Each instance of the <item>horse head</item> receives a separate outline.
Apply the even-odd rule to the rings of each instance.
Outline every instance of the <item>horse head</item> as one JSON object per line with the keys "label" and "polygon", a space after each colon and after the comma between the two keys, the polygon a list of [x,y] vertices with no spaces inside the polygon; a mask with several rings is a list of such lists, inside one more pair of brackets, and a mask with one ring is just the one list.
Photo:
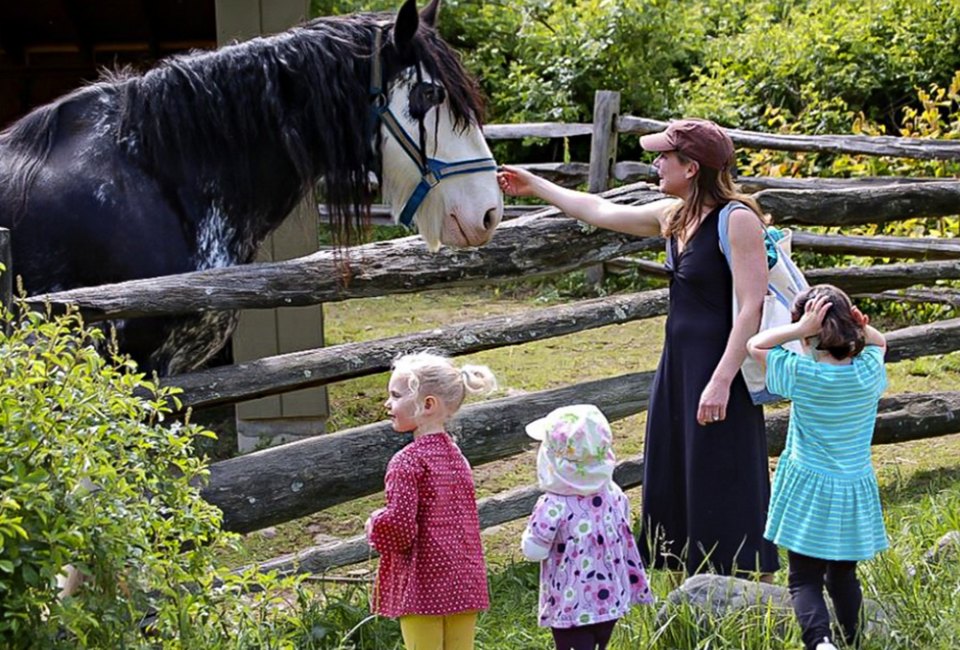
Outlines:
{"label": "horse head", "polygon": [[430,250],[437,250],[441,244],[457,247],[481,246],[489,241],[503,214],[502,195],[496,182],[495,163],[481,131],[482,108],[476,83],[464,70],[452,49],[437,36],[435,29],[439,0],[433,0],[421,13],[417,12],[415,0],[407,0],[397,14],[392,33],[373,50],[382,59],[373,65],[371,92],[374,96],[374,115],[380,120],[376,137],[380,144],[382,191],[394,217],[407,225],[415,214],[418,229]]}
{"label": "horse head", "polygon": [[[481,133],[482,106],[476,83],[464,70],[454,50],[435,32],[438,0],[419,13],[414,0],[406,0],[396,16],[365,13],[315,19],[284,32],[228,45],[215,51],[186,53],[168,58],[144,73],[122,69],[37,109],[0,133],[0,225],[13,228],[15,266],[29,294],[178,273],[254,261],[258,246],[305,197],[326,201],[332,232],[347,242],[369,213],[372,174],[380,170],[382,191],[402,223],[415,219],[429,249],[485,245],[501,219],[503,208],[492,157]],[[131,321],[118,328],[121,347],[145,367],[165,374],[197,365],[222,344],[233,326],[185,316],[177,321]]]}

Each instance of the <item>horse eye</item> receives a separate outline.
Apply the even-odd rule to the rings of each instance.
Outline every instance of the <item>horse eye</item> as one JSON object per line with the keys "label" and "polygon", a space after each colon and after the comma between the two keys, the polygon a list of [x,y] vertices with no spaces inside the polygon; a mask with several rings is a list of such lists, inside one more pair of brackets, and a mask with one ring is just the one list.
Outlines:
{"label": "horse eye", "polygon": [[438,85],[431,85],[428,94],[429,99],[433,105],[438,105],[442,103],[445,99],[445,92],[444,88]]}
{"label": "horse eye", "polygon": [[429,109],[442,103],[445,99],[445,91],[443,87],[437,84],[426,82],[422,82],[415,85],[411,91],[409,98],[411,114],[417,117],[422,117]]}

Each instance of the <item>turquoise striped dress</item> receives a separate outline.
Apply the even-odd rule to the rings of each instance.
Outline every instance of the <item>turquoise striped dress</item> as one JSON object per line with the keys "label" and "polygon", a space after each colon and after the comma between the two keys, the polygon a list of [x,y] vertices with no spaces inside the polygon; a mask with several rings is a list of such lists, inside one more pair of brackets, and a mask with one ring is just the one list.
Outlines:
{"label": "turquoise striped dress", "polygon": [[764,536],[778,545],[810,557],[831,560],[864,560],[887,548],[888,542],[883,521],[876,478],[871,462],[871,443],[877,411],[877,403],[887,384],[882,349],[876,346],[868,346],[848,365],[827,365],[777,346],[768,353],[766,379],[769,390],[792,400],[787,440],[775,473]]}

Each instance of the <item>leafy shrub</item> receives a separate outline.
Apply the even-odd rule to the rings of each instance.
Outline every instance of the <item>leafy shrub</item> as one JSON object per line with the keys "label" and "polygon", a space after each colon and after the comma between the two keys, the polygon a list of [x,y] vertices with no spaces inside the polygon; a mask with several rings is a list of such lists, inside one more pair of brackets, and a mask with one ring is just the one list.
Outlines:
{"label": "leafy shrub", "polygon": [[[102,355],[106,338],[100,330],[85,328],[76,314],[55,317],[22,309],[15,318],[4,312],[1,322],[0,341],[0,648],[70,647],[101,648],[170,647],[292,647],[292,639],[311,637],[291,608],[277,608],[278,593],[296,593],[297,582],[256,575],[235,576],[217,566],[215,554],[237,540],[220,529],[221,512],[201,499],[197,486],[208,474],[203,461],[192,452],[196,439],[214,434],[170,416],[178,406],[173,389],[159,388],[137,371],[133,363],[114,354]],[[89,579],[74,596],[57,600],[56,577],[69,562]]]}
{"label": "leafy shrub", "polygon": [[789,122],[802,122],[805,133],[846,132],[856,114],[863,113],[871,120],[894,126],[901,108],[912,100],[914,88],[932,82],[947,83],[960,64],[960,7],[956,3],[921,0],[862,1],[844,0],[810,0],[786,3],[770,0],[759,2],[734,2],[742,8],[742,22],[726,34],[703,43],[703,64],[684,89],[682,112],[715,116],[728,124],[763,130],[767,107],[783,111]]}

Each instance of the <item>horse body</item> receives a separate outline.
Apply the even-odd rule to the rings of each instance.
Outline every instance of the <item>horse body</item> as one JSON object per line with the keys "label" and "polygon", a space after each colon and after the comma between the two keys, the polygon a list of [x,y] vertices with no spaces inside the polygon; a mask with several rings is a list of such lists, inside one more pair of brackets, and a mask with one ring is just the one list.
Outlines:
{"label": "horse body", "polygon": [[[406,192],[420,180],[420,173],[386,132],[378,132],[369,116],[371,64],[377,56],[389,89],[386,98],[406,132],[417,133],[423,154],[450,159],[490,157],[478,125],[480,110],[475,87],[450,49],[432,30],[436,2],[418,16],[413,0],[407,0],[394,24],[375,14],[318,20],[272,37],[255,39],[212,52],[176,57],[141,75],[118,72],[32,112],[0,135],[0,225],[12,229],[13,263],[28,295],[252,262],[259,244],[320,180],[335,230],[349,233],[370,205],[370,177],[382,160],[382,186],[397,216]],[[202,316],[118,322],[118,341],[145,369],[170,374],[199,366],[226,341],[236,319],[232,313],[209,313]],[[456,246],[483,245],[501,218],[502,203],[493,170],[445,179],[421,204],[416,217],[421,234],[433,250],[443,243]],[[386,35],[379,52],[373,52],[377,30]]]}

